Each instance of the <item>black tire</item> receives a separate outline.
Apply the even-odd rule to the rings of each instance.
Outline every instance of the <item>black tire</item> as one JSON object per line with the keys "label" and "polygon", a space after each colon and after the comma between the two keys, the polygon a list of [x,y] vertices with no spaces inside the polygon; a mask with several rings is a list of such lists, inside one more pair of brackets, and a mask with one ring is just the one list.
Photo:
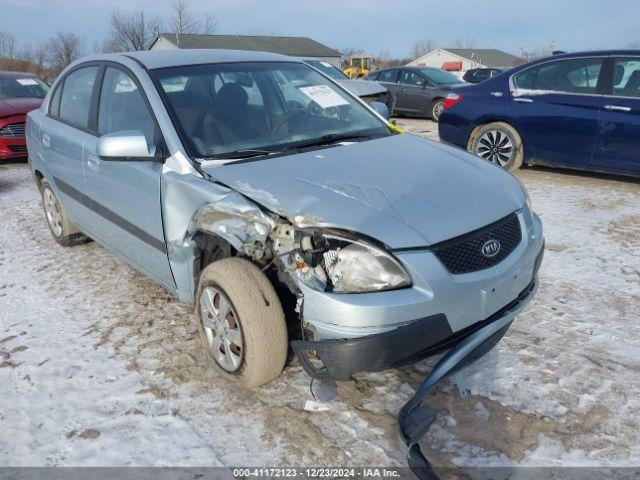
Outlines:
{"label": "black tire", "polygon": [[[509,171],[515,171],[522,167],[524,156],[524,150],[521,138],[517,130],[506,122],[493,122],[476,127],[470,136],[467,147],[468,151],[497,165]],[[492,147],[490,139],[494,137],[497,141]],[[507,152],[511,154],[506,161],[503,159]],[[504,148],[509,144],[510,148]]]}
{"label": "black tire", "polygon": [[435,98],[430,105],[428,114],[431,119],[437,122],[441,113],[442,113],[444,102],[444,98]]}
{"label": "black tire", "polygon": [[64,209],[58,200],[51,187],[45,179],[40,182],[40,187],[45,215],[50,232],[57,243],[65,247],[72,246],[88,242],[90,239],[78,230],[70,221]]}
{"label": "black tire", "polygon": [[[196,297],[196,314],[201,338],[206,354],[207,362],[227,378],[248,387],[254,387],[270,382],[280,375],[284,367],[288,351],[288,337],[284,314],[280,301],[272,285],[265,275],[251,261],[235,257],[215,261],[204,269],[199,280]],[[230,305],[225,320],[225,338],[228,331],[235,331],[236,336],[240,334],[240,344],[220,342],[219,353],[215,349],[216,327],[210,328],[204,327],[207,322],[204,316],[213,319],[205,297],[212,292],[223,295]],[[224,359],[232,353],[227,351],[232,349],[239,362],[232,370],[225,366],[215,357],[216,353]],[[219,312],[215,321],[220,321],[221,301],[219,295],[216,307],[214,298],[212,303]]]}

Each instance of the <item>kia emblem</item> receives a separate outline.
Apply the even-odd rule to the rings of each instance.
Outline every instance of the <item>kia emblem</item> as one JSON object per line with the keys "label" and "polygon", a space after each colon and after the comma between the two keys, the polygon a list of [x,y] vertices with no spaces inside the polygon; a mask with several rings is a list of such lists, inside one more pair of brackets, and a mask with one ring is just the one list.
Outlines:
{"label": "kia emblem", "polygon": [[488,258],[495,257],[499,252],[501,248],[500,242],[494,239],[490,239],[484,243],[481,249],[482,255]]}

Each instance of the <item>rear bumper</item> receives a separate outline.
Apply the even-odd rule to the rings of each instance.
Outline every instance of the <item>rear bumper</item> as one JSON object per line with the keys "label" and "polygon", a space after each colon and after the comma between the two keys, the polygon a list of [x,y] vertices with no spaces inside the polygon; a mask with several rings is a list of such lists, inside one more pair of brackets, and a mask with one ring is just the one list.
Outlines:
{"label": "rear bumper", "polygon": [[413,363],[451,348],[460,343],[475,332],[496,322],[507,323],[506,331],[510,323],[526,306],[533,298],[537,290],[537,273],[541,264],[544,251],[544,244],[536,258],[532,280],[512,302],[487,318],[479,320],[463,330],[452,332],[446,316],[441,313],[419,319],[409,324],[387,332],[348,339],[335,339],[320,341],[310,341],[296,340],[291,343],[293,350],[306,373],[314,378],[344,380],[351,378],[355,372],[377,371]]}
{"label": "rear bumper", "polygon": [[438,132],[440,140],[445,143],[457,146],[466,150],[469,137],[468,129],[462,126],[455,125],[447,122],[446,112],[443,112],[438,123]]}

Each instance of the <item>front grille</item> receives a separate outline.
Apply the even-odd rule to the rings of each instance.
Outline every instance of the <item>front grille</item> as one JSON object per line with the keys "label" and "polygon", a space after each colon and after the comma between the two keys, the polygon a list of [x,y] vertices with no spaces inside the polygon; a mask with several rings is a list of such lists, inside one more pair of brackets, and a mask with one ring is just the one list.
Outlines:
{"label": "front grille", "polygon": [[[475,231],[435,245],[432,249],[439,259],[452,274],[459,274],[477,271],[491,267],[499,263],[511,253],[520,242],[522,238],[520,224],[517,214],[514,213],[492,224]],[[499,242],[500,248],[494,256],[488,257],[483,254],[483,248],[491,239]]]}
{"label": "front grille", "polygon": [[13,145],[9,146],[9,148],[12,152],[17,153],[27,153],[27,146],[25,145]]}
{"label": "front grille", "polygon": [[25,137],[25,123],[11,123],[13,124],[8,124],[1,128],[0,129],[0,136],[5,137],[13,138],[20,137]]}

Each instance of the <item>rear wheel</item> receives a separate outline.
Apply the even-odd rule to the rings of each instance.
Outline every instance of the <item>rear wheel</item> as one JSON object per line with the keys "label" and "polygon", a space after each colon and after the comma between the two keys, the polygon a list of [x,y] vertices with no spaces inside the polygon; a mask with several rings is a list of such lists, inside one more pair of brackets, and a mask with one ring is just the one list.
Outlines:
{"label": "rear wheel", "polygon": [[433,120],[437,122],[444,108],[444,100],[441,98],[437,99],[436,99],[431,103],[430,110],[430,115]]}
{"label": "rear wheel", "polygon": [[276,378],[283,370],[288,352],[288,337],[284,315],[279,298],[272,285],[267,278],[257,267],[247,260],[240,258],[227,258],[212,263],[203,270],[199,283],[196,299],[196,311],[202,341],[209,364],[215,367],[223,376],[249,387],[255,387],[269,382]]}
{"label": "rear wheel", "polygon": [[470,152],[495,164],[509,171],[514,171],[518,169],[522,166],[524,156],[522,143],[519,133],[510,125],[503,122],[494,122],[477,127],[473,132],[469,140],[467,148]]}
{"label": "rear wheel", "polygon": [[87,242],[89,239],[76,228],[69,220],[67,215],[48,182],[44,180],[40,183],[45,215],[49,228],[56,242],[63,246],[71,246]]}

